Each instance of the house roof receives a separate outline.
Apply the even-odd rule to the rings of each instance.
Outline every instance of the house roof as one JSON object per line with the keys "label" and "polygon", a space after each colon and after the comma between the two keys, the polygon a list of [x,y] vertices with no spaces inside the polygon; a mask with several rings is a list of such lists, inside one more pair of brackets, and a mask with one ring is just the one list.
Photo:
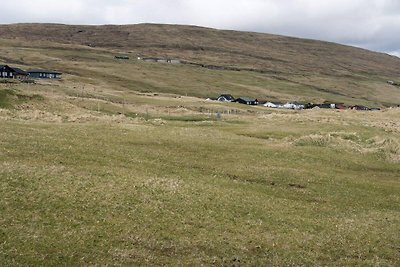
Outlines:
{"label": "house roof", "polygon": [[41,73],[56,74],[61,75],[62,73],[60,72],[47,70],[41,69],[33,69],[26,71],[29,73]]}
{"label": "house roof", "polygon": [[13,67],[10,68],[12,69],[16,72],[15,73],[24,75],[28,75],[28,72],[25,71],[19,68]]}
{"label": "house roof", "polygon": [[17,74],[27,75],[29,74],[25,71],[21,69],[16,67],[12,67],[8,65],[0,65],[0,68],[8,68],[12,71]]}

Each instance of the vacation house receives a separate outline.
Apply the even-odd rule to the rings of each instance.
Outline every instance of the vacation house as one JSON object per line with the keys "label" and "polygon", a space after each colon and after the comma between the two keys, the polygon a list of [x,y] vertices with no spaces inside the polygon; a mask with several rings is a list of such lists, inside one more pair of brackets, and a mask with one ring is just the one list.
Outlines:
{"label": "vacation house", "polygon": [[19,68],[13,67],[11,67],[7,65],[0,65],[0,78],[7,78],[22,79],[26,79],[28,75],[28,73],[23,70]]}
{"label": "vacation house", "polygon": [[236,99],[233,101],[231,102],[236,102],[241,104],[252,105],[258,105],[258,100],[253,98],[243,97],[239,97],[241,98]]}
{"label": "vacation house", "polygon": [[56,71],[52,71],[39,69],[33,69],[26,71],[29,73],[29,77],[32,78],[53,79],[57,79],[61,78],[62,73]]}

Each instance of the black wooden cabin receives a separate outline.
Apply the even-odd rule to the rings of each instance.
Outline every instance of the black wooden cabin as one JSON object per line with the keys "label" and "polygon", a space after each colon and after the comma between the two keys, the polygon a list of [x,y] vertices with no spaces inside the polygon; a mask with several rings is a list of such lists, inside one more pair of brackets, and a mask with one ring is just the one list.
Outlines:
{"label": "black wooden cabin", "polygon": [[26,79],[28,75],[28,73],[21,69],[13,67],[11,67],[7,65],[0,65],[0,78],[8,78],[13,79],[11,78],[18,79]]}

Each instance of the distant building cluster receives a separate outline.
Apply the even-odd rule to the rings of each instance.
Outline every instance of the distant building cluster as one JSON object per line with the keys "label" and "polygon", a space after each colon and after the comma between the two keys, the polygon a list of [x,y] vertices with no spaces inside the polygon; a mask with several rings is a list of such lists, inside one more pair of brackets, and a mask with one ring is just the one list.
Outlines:
{"label": "distant building cluster", "polygon": [[[138,60],[146,62],[155,63],[164,63],[175,64],[179,64],[183,63],[181,60],[172,58],[164,57],[166,58],[160,57],[146,57],[138,56],[137,59]],[[129,60],[130,58],[129,56],[125,55],[115,55],[115,57],[113,58],[120,60]]]}
{"label": "distant building cluster", "polygon": [[19,79],[26,79],[30,78],[39,79],[57,79],[61,78],[62,73],[60,72],[47,70],[39,69],[22,70],[22,69],[16,67],[12,67],[8,65],[0,65],[0,78]]}
{"label": "distant building cluster", "polygon": [[226,102],[238,103],[248,105],[255,105],[262,106],[270,108],[277,108],[298,110],[305,109],[338,109],[342,110],[346,109],[359,110],[365,110],[363,111],[372,110],[380,110],[380,108],[371,108],[361,105],[346,106],[342,103],[323,103],[319,104],[313,103],[304,103],[296,101],[282,102],[278,102],[262,100],[259,100],[255,98],[246,97],[242,97],[236,98],[229,94],[223,94],[216,98],[208,98],[207,100],[215,101]]}

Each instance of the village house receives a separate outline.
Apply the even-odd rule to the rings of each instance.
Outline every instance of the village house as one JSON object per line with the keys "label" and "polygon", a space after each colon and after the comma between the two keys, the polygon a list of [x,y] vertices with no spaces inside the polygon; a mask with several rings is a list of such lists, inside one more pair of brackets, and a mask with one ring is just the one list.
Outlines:
{"label": "village house", "polygon": [[347,107],[344,103],[336,103],[335,106],[336,110],[337,109],[343,110],[348,108]]}
{"label": "village house", "polygon": [[284,107],[282,108],[290,109],[294,109],[298,110],[300,109],[304,109],[305,105],[305,104],[298,102],[288,102],[282,106]]}
{"label": "village house", "polygon": [[235,99],[232,95],[228,94],[224,94],[220,96],[216,99],[219,101],[224,102],[233,102]]}
{"label": "village house", "polygon": [[8,78],[21,79],[25,79],[28,77],[28,73],[23,70],[19,68],[13,67],[11,67],[7,65],[0,65],[0,78]]}
{"label": "village house", "polygon": [[321,108],[322,109],[346,109],[347,107],[342,103],[325,103],[321,104],[311,103],[307,103],[304,108],[307,109]]}
{"label": "village house", "polygon": [[57,79],[61,78],[62,73],[61,72],[45,70],[41,69],[31,69],[33,70],[28,70],[29,76],[30,78],[49,79]]}
{"label": "village house", "polygon": [[157,63],[159,59],[157,58],[153,58],[147,57],[149,58],[141,58],[141,60],[145,61],[143,62],[148,62]]}
{"label": "village house", "polygon": [[116,59],[129,60],[130,59],[129,56],[123,55],[116,55],[115,58]]}
{"label": "village house", "polygon": [[271,108],[282,108],[284,104],[285,103],[279,102],[266,102],[263,106]]}
{"label": "village house", "polygon": [[167,59],[167,63],[174,64],[179,64],[182,62],[180,60],[176,59]]}
{"label": "village house", "polygon": [[241,97],[231,102],[236,102],[241,104],[252,105],[258,105],[258,100],[253,98],[245,97]]}
{"label": "village house", "polygon": [[361,105],[353,105],[355,106],[351,106],[350,109],[355,110],[368,111],[369,109],[368,107]]}
{"label": "village house", "polygon": [[177,59],[165,58],[146,57],[138,57],[138,60],[141,60],[145,62],[160,63],[178,64],[182,63],[181,62],[181,61]]}

